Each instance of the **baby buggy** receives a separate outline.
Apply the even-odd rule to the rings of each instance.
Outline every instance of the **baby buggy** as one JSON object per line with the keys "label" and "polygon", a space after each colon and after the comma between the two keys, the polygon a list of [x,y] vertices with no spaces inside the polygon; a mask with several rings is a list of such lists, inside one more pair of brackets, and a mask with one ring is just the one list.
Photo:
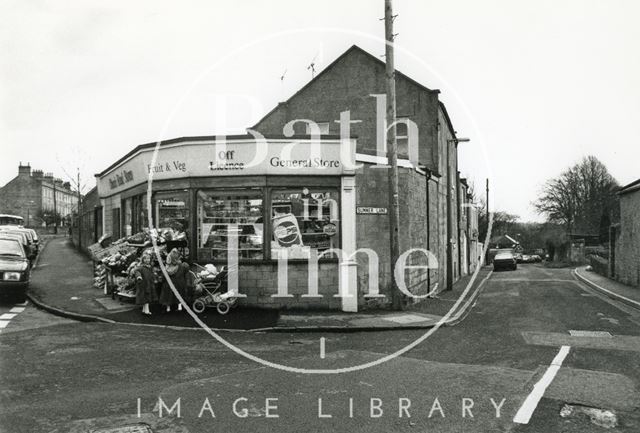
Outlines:
{"label": "baby buggy", "polygon": [[237,306],[238,298],[234,293],[228,293],[228,269],[225,265],[218,273],[214,274],[207,271],[207,269],[196,265],[195,282],[195,298],[192,304],[192,309],[198,314],[204,312],[207,307],[215,307],[219,314],[223,315],[228,313],[230,309]]}

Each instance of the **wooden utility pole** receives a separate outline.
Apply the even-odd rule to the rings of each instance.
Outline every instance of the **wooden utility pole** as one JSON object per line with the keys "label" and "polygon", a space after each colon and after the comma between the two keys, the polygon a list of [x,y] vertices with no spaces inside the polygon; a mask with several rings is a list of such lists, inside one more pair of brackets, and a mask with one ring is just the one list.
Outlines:
{"label": "wooden utility pole", "polygon": [[403,302],[402,295],[398,288],[395,276],[395,266],[400,255],[399,240],[399,206],[397,150],[396,135],[396,99],[394,53],[393,40],[394,40],[393,23],[394,18],[392,8],[392,0],[385,0],[385,45],[386,65],[385,69],[386,81],[386,119],[387,133],[386,137],[388,161],[390,166],[389,173],[389,195],[390,209],[389,214],[390,236],[390,252],[392,303],[393,308],[397,310],[403,310]]}
{"label": "wooden utility pole", "polygon": [[486,255],[484,259],[486,264],[488,264],[489,249],[490,239],[489,234],[490,236],[490,218],[489,195],[489,180],[487,177],[486,182],[486,220],[487,218],[486,227],[486,245],[485,247]]}
{"label": "wooden utility pole", "polygon": [[489,204],[489,180],[487,177],[486,182],[486,207],[487,227],[487,232],[488,234],[489,224],[490,209]]}

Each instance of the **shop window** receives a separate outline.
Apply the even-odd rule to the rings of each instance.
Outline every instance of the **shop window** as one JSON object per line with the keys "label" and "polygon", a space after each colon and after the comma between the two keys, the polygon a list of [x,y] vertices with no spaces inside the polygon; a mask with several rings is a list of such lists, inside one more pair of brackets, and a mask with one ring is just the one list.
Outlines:
{"label": "shop window", "polygon": [[188,191],[176,191],[174,192],[160,192],[154,195],[155,213],[154,225],[158,232],[165,240],[168,250],[175,248],[179,249],[183,256],[187,257],[190,254],[189,249],[188,236],[190,224],[190,212],[189,195]]}
{"label": "shop window", "polygon": [[123,201],[123,224],[124,236],[132,236],[132,198],[128,198]]}
{"label": "shop window", "polygon": [[240,192],[198,191],[197,208],[198,228],[197,233],[198,251],[197,256],[199,260],[226,260],[228,256],[229,240],[231,236],[238,236],[238,259],[264,259],[263,241],[264,237],[263,210],[263,199],[261,190],[244,190]]}
{"label": "shop window", "polygon": [[[272,226],[271,257],[276,260],[284,249],[287,253],[287,258],[294,259],[308,259],[311,249],[320,253],[331,248],[340,248],[339,198],[337,189],[316,189],[302,188],[300,189],[273,190],[271,204],[271,222]],[[336,257],[332,253],[330,257]]]}
{"label": "shop window", "polygon": [[149,226],[148,217],[148,209],[147,198],[146,194],[134,197],[133,198],[132,204],[133,212],[133,232],[137,233],[142,231]]}

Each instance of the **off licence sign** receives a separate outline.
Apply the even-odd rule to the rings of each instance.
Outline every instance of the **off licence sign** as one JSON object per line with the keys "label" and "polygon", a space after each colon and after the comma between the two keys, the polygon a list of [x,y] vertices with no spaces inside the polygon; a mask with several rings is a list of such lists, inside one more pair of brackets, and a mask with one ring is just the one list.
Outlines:
{"label": "off licence sign", "polygon": [[382,215],[386,215],[388,212],[386,207],[366,207],[358,206],[356,209],[356,213],[359,214],[363,214]]}

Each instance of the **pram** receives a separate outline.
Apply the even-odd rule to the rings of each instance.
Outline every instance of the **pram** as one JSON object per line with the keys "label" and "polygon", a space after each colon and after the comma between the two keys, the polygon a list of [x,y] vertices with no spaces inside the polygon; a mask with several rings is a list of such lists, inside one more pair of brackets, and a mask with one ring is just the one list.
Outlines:
{"label": "pram", "polygon": [[233,293],[228,293],[228,267],[224,266],[217,274],[202,276],[203,272],[207,273],[207,269],[196,264],[194,265],[197,272],[194,272],[195,284],[195,298],[192,304],[192,309],[198,314],[204,312],[207,307],[215,307],[220,315],[228,314],[231,308],[235,308],[238,304],[238,297]]}

